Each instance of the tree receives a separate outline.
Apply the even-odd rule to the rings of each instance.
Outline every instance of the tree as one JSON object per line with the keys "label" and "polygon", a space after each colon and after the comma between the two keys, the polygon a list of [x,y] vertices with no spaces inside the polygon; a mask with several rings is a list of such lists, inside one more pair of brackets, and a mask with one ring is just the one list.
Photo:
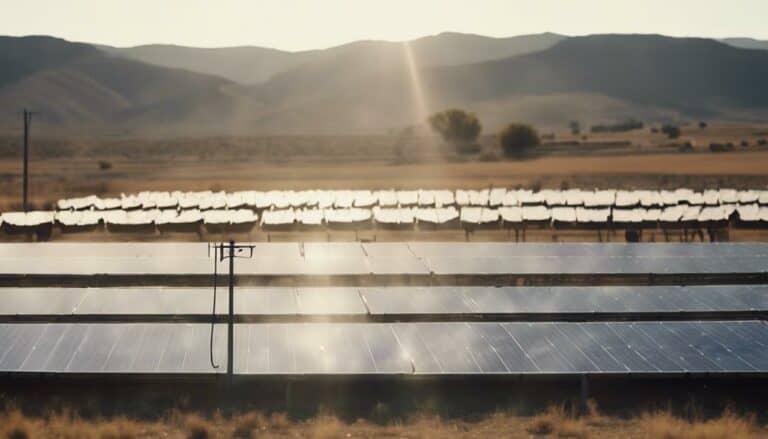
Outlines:
{"label": "tree", "polygon": [[661,132],[667,135],[669,139],[676,139],[680,137],[681,133],[681,131],[679,127],[675,125],[667,124],[668,125],[663,125],[661,129]]}
{"label": "tree", "polygon": [[532,126],[518,123],[511,123],[500,133],[499,138],[500,145],[505,155],[510,156],[518,155],[530,148],[539,145],[540,141],[538,133]]}
{"label": "tree", "polygon": [[460,150],[464,150],[475,145],[482,128],[481,124],[474,113],[469,113],[459,109],[450,109],[445,111],[436,113],[429,117],[428,122],[433,131],[437,132],[447,142],[452,144]]}
{"label": "tree", "polygon": [[569,122],[569,126],[570,130],[573,135],[579,135],[581,131],[580,121],[578,121],[573,120]]}

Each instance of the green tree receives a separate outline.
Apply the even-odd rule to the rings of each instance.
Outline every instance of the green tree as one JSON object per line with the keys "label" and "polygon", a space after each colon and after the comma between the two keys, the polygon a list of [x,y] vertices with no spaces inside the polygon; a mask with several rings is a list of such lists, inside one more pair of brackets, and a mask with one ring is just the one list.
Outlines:
{"label": "green tree", "polygon": [[667,124],[668,125],[663,125],[661,129],[661,132],[667,135],[669,139],[676,139],[680,137],[681,133],[681,131],[679,127],[675,125]]}
{"label": "green tree", "polygon": [[499,139],[500,145],[506,156],[513,156],[518,155],[527,150],[540,144],[540,139],[537,131],[530,125],[515,123],[510,123],[499,135]]}
{"label": "green tree", "polygon": [[445,111],[436,113],[429,117],[428,122],[432,130],[439,134],[448,143],[452,144],[460,151],[469,149],[476,144],[477,139],[482,129],[482,127],[477,117],[474,113],[469,113],[459,109],[450,109]]}

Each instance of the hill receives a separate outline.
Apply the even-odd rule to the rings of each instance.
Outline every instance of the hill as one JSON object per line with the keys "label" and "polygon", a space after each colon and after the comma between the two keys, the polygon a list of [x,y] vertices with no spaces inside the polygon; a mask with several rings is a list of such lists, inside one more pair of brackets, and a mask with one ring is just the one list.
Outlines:
{"label": "hill", "polygon": [[764,40],[759,40],[751,38],[728,38],[722,39],[720,41],[731,46],[740,48],[749,49],[753,49],[768,50],[768,41]]}
{"label": "hill", "polygon": [[[137,62],[90,46],[47,37],[0,38],[0,106],[11,109],[32,108],[41,112],[35,123],[50,135],[184,136],[262,134],[357,134],[380,133],[423,122],[428,113],[455,106],[478,112],[488,134],[512,119],[549,127],[564,127],[572,118],[587,124],[634,117],[650,121],[674,120],[683,117],[749,119],[765,117],[768,111],[768,51],[740,49],[713,40],[645,35],[600,35],[562,39],[550,34],[506,40],[455,34],[443,34],[406,43],[362,41],[321,51],[309,52],[303,62],[283,69],[261,84],[245,85],[220,77]],[[20,118],[11,111],[0,115],[0,130],[18,132]],[[470,64],[462,61],[500,56],[522,50],[530,52]]]}
{"label": "hill", "polygon": [[[218,76],[243,84],[257,84],[265,81],[274,75],[310,62],[331,62],[339,56],[350,56],[375,57],[399,48],[403,43],[379,41],[361,41],[325,49],[294,52],[251,46],[220,48],[198,48],[168,45],[151,45],[123,48],[96,46],[111,55],[164,67],[185,69],[194,72]],[[494,38],[477,35],[454,33],[443,33],[438,35],[421,38],[409,42],[417,58],[426,66],[454,65],[492,60],[543,50],[557,43],[566,37],[549,33],[501,38]]]}
{"label": "hill", "polygon": [[491,131],[510,119],[563,126],[572,118],[590,121],[614,120],[632,116],[660,120],[686,115],[692,117],[760,117],[768,107],[768,52],[738,49],[712,40],[672,38],[652,35],[597,35],[565,39],[547,50],[488,62],[454,66],[430,67],[409,65],[406,47],[346,54],[329,61],[310,63],[277,75],[260,88],[260,97],[273,112],[270,124],[303,122],[316,131],[328,132],[349,127],[369,129],[400,126],[422,120],[424,112],[455,106],[477,111]]}
{"label": "hill", "polygon": [[[182,70],[161,68],[137,62],[109,56],[90,46],[48,37],[24,37],[20,38],[4,38],[0,47],[0,58],[5,66],[14,65],[19,67],[3,70],[0,92],[0,107],[12,109],[31,108],[39,113],[37,120],[48,132],[68,134],[79,133],[95,134],[100,133],[139,135],[145,132],[171,132],[175,130],[192,130],[221,129],[222,121],[230,117],[241,99],[236,84],[222,78],[197,74]],[[18,117],[10,113],[0,116],[0,127],[10,130],[18,129]]]}

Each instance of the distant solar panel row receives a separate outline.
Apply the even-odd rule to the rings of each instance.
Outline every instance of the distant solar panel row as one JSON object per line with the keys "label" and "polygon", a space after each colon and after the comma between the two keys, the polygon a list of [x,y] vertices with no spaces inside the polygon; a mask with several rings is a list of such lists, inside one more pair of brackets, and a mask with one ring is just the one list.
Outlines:
{"label": "distant solar panel row", "polygon": [[[256,244],[254,258],[237,260],[237,275],[268,276],[289,275],[384,275],[395,274],[428,275],[581,274],[636,274],[765,273],[768,269],[768,245],[711,244],[705,245],[679,244],[638,244],[634,245],[572,244],[401,243],[381,244],[336,243],[277,244]],[[212,272],[213,261],[205,244],[53,244],[19,245],[0,245],[0,275],[89,275],[102,274],[125,275],[206,275]]]}
{"label": "distant solar panel row", "polygon": [[662,227],[687,227],[723,225],[734,219],[736,225],[764,226],[768,221],[768,207],[751,204],[706,207],[676,206],[664,208],[634,209],[566,207],[549,208],[542,206],[505,207],[497,208],[480,207],[400,208],[285,209],[263,211],[261,216],[249,209],[215,210],[179,210],[174,209],[86,211],[52,211],[7,212],[0,216],[0,225],[11,230],[30,230],[56,224],[65,232],[92,230],[105,225],[108,230],[152,232],[156,227],[159,231],[194,232],[203,224],[208,228],[232,226],[241,231],[248,231],[258,226],[266,229],[299,226],[316,228],[325,226],[334,227],[352,226],[358,228],[384,227],[409,228],[460,227],[472,228],[476,226],[499,227],[518,227],[530,224],[539,225],[622,226],[631,225],[651,228]]}
{"label": "distant solar panel row", "polygon": [[[250,324],[236,326],[235,373],[246,375],[337,374],[346,375],[372,374],[463,375],[486,374],[609,374],[768,373],[768,327],[762,322],[740,322],[600,323],[431,323],[409,324]],[[217,373],[225,369],[223,326],[217,326],[214,357],[221,367],[215,370],[209,363],[208,336],[209,326],[204,324],[109,324],[87,325],[48,324],[0,324],[0,373],[91,373],[162,374]]]}
{"label": "distant solar panel row", "polygon": [[215,209],[249,207],[259,210],[310,207],[326,208],[331,207],[347,208],[351,207],[434,206],[519,206],[530,205],[602,207],[606,206],[629,207],[659,207],[679,205],[702,206],[716,206],[722,204],[744,204],[751,203],[768,204],[768,191],[760,189],[753,190],[715,189],[700,191],[684,188],[673,190],[588,190],[576,189],[560,190],[546,189],[540,190],[494,188],[477,190],[423,190],[311,190],[295,191],[291,190],[220,192],[207,191],[197,192],[171,192],[147,191],[136,194],[124,194],[119,198],[101,198],[95,195],[59,200],[56,207],[61,210],[78,210],[94,208],[100,210],[123,208],[127,209],[182,208]]}
{"label": "distant solar panel row", "polygon": [[[300,315],[358,315],[459,314],[539,314],[606,313],[612,314],[671,313],[768,312],[768,286],[678,286],[586,287],[427,287],[299,288],[259,288],[237,287],[235,299],[235,313],[242,315],[277,316]],[[206,316],[211,313],[211,288],[138,288],[0,288],[0,316],[48,315],[53,316],[84,315],[135,315]],[[217,296],[217,315],[226,314],[228,307],[228,298],[225,289],[220,289]]]}

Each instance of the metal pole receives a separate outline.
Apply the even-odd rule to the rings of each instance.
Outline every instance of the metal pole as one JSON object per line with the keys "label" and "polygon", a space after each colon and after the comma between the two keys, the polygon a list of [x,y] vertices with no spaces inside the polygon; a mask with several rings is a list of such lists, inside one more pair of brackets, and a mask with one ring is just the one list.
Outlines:
{"label": "metal pole", "polygon": [[24,212],[28,212],[28,151],[29,129],[29,123],[31,118],[31,114],[28,110],[24,109],[23,113],[24,125],[24,145],[23,168],[23,206]]}
{"label": "metal pole", "polygon": [[228,304],[229,302],[228,323],[228,346],[227,369],[227,373],[229,377],[230,384],[232,383],[233,375],[233,360],[234,336],[233,332],[234,324],[234,257],[235,245],[234,241],[230,241],[229,246],[229,297]]}

